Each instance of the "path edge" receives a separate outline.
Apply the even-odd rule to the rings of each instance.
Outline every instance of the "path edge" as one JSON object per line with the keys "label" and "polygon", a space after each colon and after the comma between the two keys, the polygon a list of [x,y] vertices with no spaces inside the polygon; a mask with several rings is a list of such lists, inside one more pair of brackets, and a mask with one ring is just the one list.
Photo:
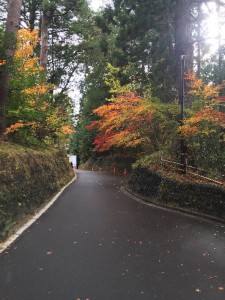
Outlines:
{"label": "path edge", "polygon": [[31,218],[24,224],[14,233],[5,241],[2,243],[0,243],[0,254],[2,254],[5,250],[11,246],[11,244],[15,242],[23,233],[25,231],[36,221],[56,202],[65,189],[77,179],[77,176],[75,172],[74,173],[75,175],[73,179],[67,184],[63,187],[61,189],[43,208],[35,214],[31,216]]}
{"label": "path edge", "polygon": [[211,222],[215,223],[219,223],[223,226],[225,224],[225,220],[214,216],[210,216],[210,215],[195,211],[192,211],[184,208],[178,207],[174,207],[154,201],[148,197],[145,197],[141,195],[135,193],[125,186],[122,186],[121,191],[122,189],[122,192],[128,196],[129,196],[134,200],[148,206],[151,206],[156,208],[165,210],[177,213],[182,213],[182,214],[193,218],[200,219],[203,221]]}

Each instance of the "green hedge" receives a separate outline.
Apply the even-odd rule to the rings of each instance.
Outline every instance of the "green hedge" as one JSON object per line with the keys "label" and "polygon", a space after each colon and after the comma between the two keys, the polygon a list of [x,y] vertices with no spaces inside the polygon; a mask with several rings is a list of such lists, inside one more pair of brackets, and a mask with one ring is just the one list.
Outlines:
{"label": "green hedge", "polygon": [[207,214],[221,218],[225,218],[225,189],[211,184],[204,184],[196,183],[188,181],[182,182],[180,181],[160,173],[155,172],[149,169],[142,168],[138,168],[133,171],[130,177],[128,183],[129,187],[135,192],[141,195],[146,196],[154,196],[155,199],[160,202],[169,205],[176,205],[180,207],[198,211]]}
{"label": "green hedge", "polygon": [[28,213],[32,212],[73,178],[74,174],[73,173],[67,157],[64,153],[55,150],[47,151],[48,150],[41,151],[25,148],[17,145],[6,143],[0,143],[0,240],[6,237],[14,225],[21,217]]}

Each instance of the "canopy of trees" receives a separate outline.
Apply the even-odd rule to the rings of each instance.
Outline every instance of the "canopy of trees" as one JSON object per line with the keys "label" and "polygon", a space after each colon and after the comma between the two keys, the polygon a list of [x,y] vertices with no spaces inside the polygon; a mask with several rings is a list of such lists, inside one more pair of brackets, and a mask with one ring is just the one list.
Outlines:
{"label": "canopy of trees", "polygon": [[[180,139],[184,140],[187,150],[187,156],[192,165],[203,168],[214,174],[224,175],[225,144],[224,139],[224,86],[225,72],[224,45],[223,41],[225,2],[212,0],[199,1],[195,0],[139,0],[112,0],[110,5],[97,12],[91,11],[86,0],[28,0],[1,1],[0,21],[0,137],[29,145],[47,145],[61,141],[69,147],[69,151],[77,153],[83,162],[91,157],[113,153],[133,156],[136,160],[148,156],[150,160],[160,154],[179,161],[180,149]],[[217,14],[218,26],[218,35],[215,40],[215,52],[209,51],[210,36],[207,34],[206,21],[211,13]],[[182,96],[181,56],[185,56],[185,120],[181,120],[180,103]],[[77,99],[71,99],[68,92],[75,87],[79,89],[81,95],[79,115],[74,115],[73,106]],[[70,142],[66,139],[70,136]]]}
{"label": "canopy of trees", "polygon": [[[180,0],[146,1],[114,0],[111,5],[96,13],[93,19],[93,32],[91,38],[87,39],[86,43],[90,48],[86,51],[83,66],[85,76],[81,86],[82,96],[80,113],[71,145],[71,149],[80,155],[84,161],[93,156],[115,153],[126,153],[135,157],[135,159],[149,158],[149,163],[160,155],[179,161],[180,153],[180,139],[184,140],[186,145],[188,161],[194,166],[203,168],[214,174],[224,175],[224,167],[220,162],[225,160],[224,135],[224,103],[223,99],[224,89],[223,82],[225,78],[224,69],[224,47],[221,35],[224,25],[222,16],[225,10],[225,3],[221,1],[194,1]],[[210,38],[207,33],[206,20],[213,11],[217,14],[218,24],[218,35],[215,41],[217,51],[211,52],[209,45]],[[180,127],[181,114],[180,110],[181,88],[181,55],[185,55],[185,115],[185,119]],[[108,69],[109,63],[114,69]]]}

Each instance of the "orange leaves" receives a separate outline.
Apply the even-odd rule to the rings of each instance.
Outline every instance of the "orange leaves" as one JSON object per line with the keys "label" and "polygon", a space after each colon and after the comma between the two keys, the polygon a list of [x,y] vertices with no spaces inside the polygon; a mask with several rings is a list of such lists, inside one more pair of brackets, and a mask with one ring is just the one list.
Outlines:
{"label": "orange leaves", "polygon": [[191,117],[186,120],[185,119],[184,126],[180,127],[181,134],[184,136],[191,136],[197,134],[203,134],[207,135],[212,132],[215,132],[215,126],[224,127],[225,127],[225,113],[221,112],[218,110],[212,105],[209,107],[204,108],[196,113]]}
{"label": "orange leaves", "polygon": [[186,77],[190,85],[191,89],[187,94],[192,95],[195,97],[199,97],[202,101],[201,109],[196,112],[184,122],[184,125],[180,129],[181,134],[186,137],[191,136],[198,134],[203,134],[207,135],[215,131],[215,127],[218,126],[225,127],[225,113],[220,111],[220,107],[225,101],[225,97],[219,97],[218,94],[222,86],[213,86],[205,84],[202,79],[196,79],[193,74],[188,74]]}
{"label": "orange leaves", "polygon": [[6,60],[0,60],[0,66],[2,66],[6,64]]}
{"label": "orange leaves", "polygon": [[20,122],[13,124],[9,127],[6,129],[5,134],[7,134],[17,131],[21,128],[25,127],[26,126],[31,126],[36,125],[36,122],[30,122],[24,123],[24,121],[20,121]]}
{"label": "orange leaves", "polygon": [[129,147],[134,148],[143,143],[147,140],[146,134],[143,133],[151,122],[154,116],[155,110],[151,108],[151,102],[143,98],[137,92],[127,92],[112,99],[109,104],[103,105],[93,111],[101,119],[91,122],[87,128],[88,130],[97,129],[98,131],[94,142],[96,151],[104,151],[108,150],[112,147]]}
{"label": "orange leaves", "polygon": [[24,93],[22,94],[29,95],[42,95],[47,93],[53,89],[54,87],[54,85],[46,84],[41,84],[34,86],[31,88],[24,89],[22,92]]}
{"label": "orange leaves", "polygon": [[71,134],[75,131],[72,129],[71,128],[69,125],[63,125],[65,126],[61,126],[59,129],[59,131],[60,131],[65,134]]}
{"label": "orange leaves", "polygon": [[[49,144],[55,141],[55,138],[61,139],[74,132],[70,127],[69,116],[65,116],[66,112],[61,110],[54,102],[54,95],[49,93],[55,88],[53,85],[46,82],[42,72],[43,68],[39,66],[39,58],[35,56],[35,48],[38,44],[40,40],[38,36],[38,30],[22,29],[18,32],[17,48],[15,52],[14,67],[11,82],[10,81],[12,93],[11,94],[13,106],[9,108],[16,113],[13,119],[15,123],[10,125],[5,132],[7,134],[16,133],[10,136],[15,137],[18,130],[18,136],[20,136],[20,131],[27,133],[22,136],[33,137],[30,140],[38,139],[40,141],[45,141]],[[24,121],[20,121],[21,118]]]}
{"label": "orange leaves", "polygon": [[194,73],[187,73],[185,77],[186,80],[189,86],[189,89],[188,94],[196,98],[200,98],[205,100],[209,100],[213,99],[219,95],[219,91],[220,91],[221,87],[220,85],[214,86],[209,84],[205,84],[201,78],[196,78]]}
{"label": "orange leaves", "polygon": [[193,116],[187,120],[187,123],[190,124],[197,124],[201,122],[202,121],[206,121],[214,123],[216,125],[220,126],[224,126],[225,124],[225,114],[217,110],[216,110],[212,107],[207,107],[198,112]]}

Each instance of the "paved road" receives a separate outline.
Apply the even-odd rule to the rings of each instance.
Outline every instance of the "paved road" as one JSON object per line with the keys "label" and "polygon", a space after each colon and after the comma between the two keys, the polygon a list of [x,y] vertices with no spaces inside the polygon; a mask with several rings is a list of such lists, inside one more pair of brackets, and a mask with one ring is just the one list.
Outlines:
{"label": "paved road", "polygon": [[213,300],[225,300],[225,226],[200,220],[177,213],[147,206],[136,201],[123,193],[120,188],[123,178],[96,172],[79,171],[77,181],[71,184],[63,193],[57,202],[8,250],[0,258],[0,300],[11,300],[114,300],[190,300],[194,299]]}

